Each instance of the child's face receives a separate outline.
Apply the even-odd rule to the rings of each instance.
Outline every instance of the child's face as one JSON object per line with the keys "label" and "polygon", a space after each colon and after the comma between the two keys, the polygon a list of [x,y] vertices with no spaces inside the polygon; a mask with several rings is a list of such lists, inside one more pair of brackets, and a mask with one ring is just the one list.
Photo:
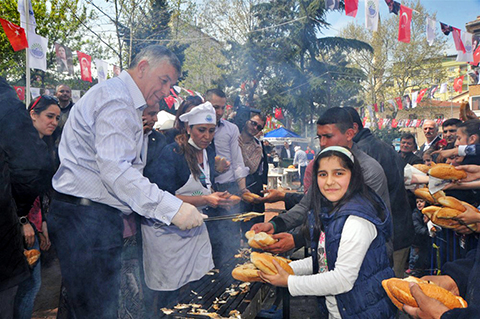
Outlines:
{"label": "child's face", "polygon": [[424,207],[425,205],[425,201],[422,199],[416,199],[416,203],[417,209],[421,211]]}
{"label": "child's face", "polygon": [[341,161],[338,157],[333,156],[321,159],[317,175],[317,180],[320,192],[331,202],[335,204],[342,199],[346,192],[347,192],[351,177],[351,171],[348,169],[343,167]]}
{"label": "child's face", "polygon": [[432,161],[432,157],[428,154],[424,154],[423,156],[423,160],[425,165],[431,166]]}

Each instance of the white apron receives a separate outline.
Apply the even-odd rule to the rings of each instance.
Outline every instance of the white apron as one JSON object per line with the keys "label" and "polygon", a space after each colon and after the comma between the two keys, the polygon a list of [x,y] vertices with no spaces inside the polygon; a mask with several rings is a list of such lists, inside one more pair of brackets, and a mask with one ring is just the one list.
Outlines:
{"label": "white apron", "polygon": [[[145,280],[148,287],[153,290],[166,291],[171,291],[176,290],[187,283],[200,279],[210,270],[214,267],[212,256],[212,250],[207,229],[204,223],[199,227],[188,230],[181,230],[172,224],[169,226],[165,225],[157,220],[144,218],[141,225],[143,242],[143,259],[145,275]],[[211,194],[211,190],[210,175],[206,150],[203,150],[204,164],[205,169],[200,168],[205,176],[207,187],[204,186],[190,174],[188,181],[174,193],[176,195],[192,196],[207,195]]]}

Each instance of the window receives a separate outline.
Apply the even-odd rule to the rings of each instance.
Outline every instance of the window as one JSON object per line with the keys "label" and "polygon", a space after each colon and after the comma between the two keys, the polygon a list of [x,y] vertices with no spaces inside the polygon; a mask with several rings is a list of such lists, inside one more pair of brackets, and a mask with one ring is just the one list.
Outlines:
{"label": "window", "polygon": [[471,103],[470,103],[472,111],[473,110],[480,110],[480,96],[472,96],[471,99]]}

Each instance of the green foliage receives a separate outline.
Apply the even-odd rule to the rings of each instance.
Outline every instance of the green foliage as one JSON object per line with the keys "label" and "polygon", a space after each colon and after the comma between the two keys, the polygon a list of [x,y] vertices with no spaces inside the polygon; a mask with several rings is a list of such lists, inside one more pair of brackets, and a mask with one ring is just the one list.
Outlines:
{"label": "green foliage", "polygon": [[[86,25],[96,17],[93,14],[88,12],[86,7],[80,4],[80,0],[33,0],[32,5],[34,12],[37,25],[37,34],[48,38],[48,47],[50,51],[47,54],[47,69],[51,70],[55,70],[55,63],[54,42],[61,43],[69,47],[73,50],[79,50],[86,41],[83,30],[83,26]],[[0,63],[0,75],[19,85],[25,85],[25,50],[14,52],[4,32],[0,32],[0,56],[2,56]],[[54,72],[45,72],[36,70],[32,71],[32,76],[33,86],[38,84],[42,87],[52,87],[60,80],[64,81],[65,77]],[[0,0],[0,6],[2,9],[2,17],[20,26],[20,16],[17,10],[17,0]],[[39,83],[34,82],[40,79]]]}
{"label": "green foliage", "polygon": [[373,129],[371,128],[373,134],[378,138],[386,142],[387,144],[392,145],[393,140],[400,137],[402,133],[399,129],[395,128],[387,128],[377,129],[379,128]]}

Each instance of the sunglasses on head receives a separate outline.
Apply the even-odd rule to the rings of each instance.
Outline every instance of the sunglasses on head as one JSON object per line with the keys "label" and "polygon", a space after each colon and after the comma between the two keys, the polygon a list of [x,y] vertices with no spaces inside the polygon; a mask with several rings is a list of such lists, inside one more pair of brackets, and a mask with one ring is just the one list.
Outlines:
{"label": "sunglasses on head", "polygon": [[263,130],[263,126],[258,124],[256,121],[250,120],[249,121],[252,126],[253,126],[259,131]]}
{"label": "sunglasses on head", "polygon": [[46,95],[43,95],[39,96],[30,109],[30,111],[33,110],[40,101],[42,98],[55,104],[58,104],[59,102],[58,98],[57,98],[53,96]]}

